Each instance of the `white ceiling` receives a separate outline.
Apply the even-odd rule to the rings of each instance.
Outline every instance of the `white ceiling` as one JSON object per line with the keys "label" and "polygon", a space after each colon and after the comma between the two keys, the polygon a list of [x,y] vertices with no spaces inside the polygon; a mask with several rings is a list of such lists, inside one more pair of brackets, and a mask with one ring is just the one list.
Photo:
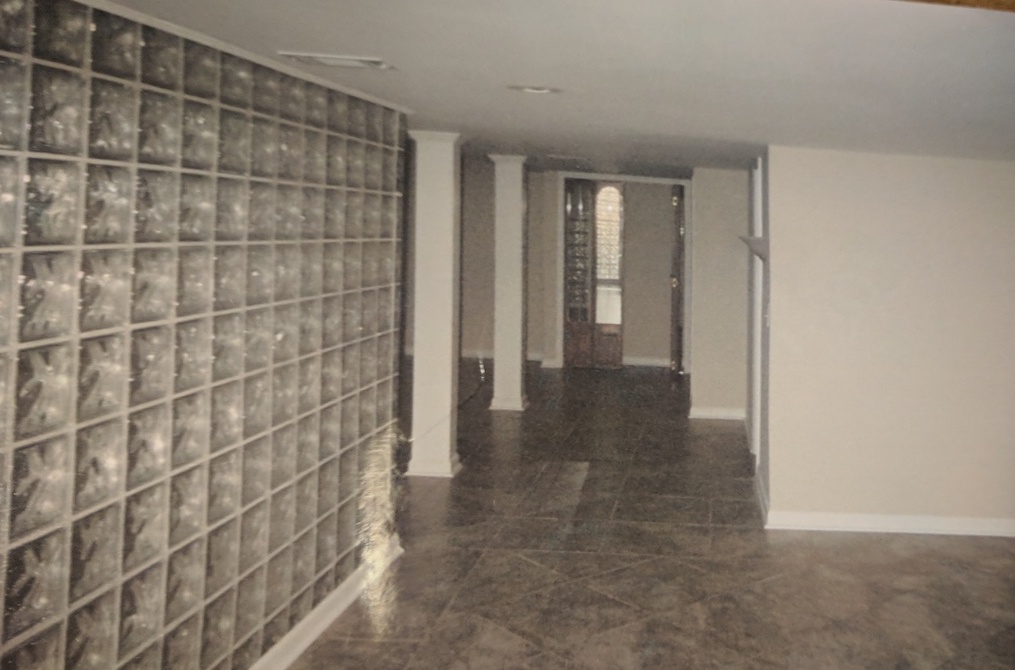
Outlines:
{"label": "white ceiling", "polygon": [[[1015,160],[1015,13],[882,0],[384,0],[118,0],[120,4],[274,59],[279,50],[379,56],[396,66],[394,71],[339,70],[318,66],[298,66],[306,71],[412,109],[411,128],[459,131],[470,149],[576,157],[573,166],[609,171],[666,174],[684,166],[744,166],[769,143],[848,149]],[[563,88],[561,95],[529,95],[507,90],[512,84],[536,84]]]}

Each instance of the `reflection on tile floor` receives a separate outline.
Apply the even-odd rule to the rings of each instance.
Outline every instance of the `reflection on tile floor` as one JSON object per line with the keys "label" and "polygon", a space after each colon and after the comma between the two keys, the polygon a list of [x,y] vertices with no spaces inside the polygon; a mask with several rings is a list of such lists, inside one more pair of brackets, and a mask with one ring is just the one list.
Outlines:
{"label": "reflection on tile floor", "polygon": [[[590,670],[735,668],[1001,670],[1015,668],[1015,539],[764,531],[753,494],[750,459],[741,427],[727,422],[687,421],[685,392],[671,387],[662,371],[632,369],[621,371],[530,371],[529,408],[523,415],[487,412],[488,383],[461,408],[459,442],[465,468],[453,481],[418,478],[401,480],[400,529],[406,552],[385,576],[380,599],[358,601],[294,664],[293,669],[421,670],[435,669]],[[463,392],[475,387],[475,368],[463,364]]]}

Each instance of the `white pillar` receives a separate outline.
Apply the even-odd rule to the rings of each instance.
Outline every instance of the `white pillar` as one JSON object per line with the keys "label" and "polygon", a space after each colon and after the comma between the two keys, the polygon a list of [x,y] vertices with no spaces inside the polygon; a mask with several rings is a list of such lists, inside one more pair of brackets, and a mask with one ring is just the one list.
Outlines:
{"label": "white pillar", "polygon": [[459,307],[460,195],[458,133],[408,131],[415,143],[414,290],[412,435],[411,459],[406,473],[410,476],[453,477],[460,468],[457,446],[457,399],[459,348]]}
{"label": "white pillar", "polygon": [[524,387],[526,354],[525,319],[525,229],[524,156],[512,155],[489,155],[495,166],[495,235],[494,344],[493,395],[490,410],[523,411],[527,404]]}

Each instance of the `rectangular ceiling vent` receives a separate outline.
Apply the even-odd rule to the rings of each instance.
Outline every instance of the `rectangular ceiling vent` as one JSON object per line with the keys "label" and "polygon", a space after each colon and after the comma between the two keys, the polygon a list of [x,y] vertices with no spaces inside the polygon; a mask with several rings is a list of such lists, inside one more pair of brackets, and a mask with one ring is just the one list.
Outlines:
{"label": "rectangular ceiling vent", "polygon": [[278,51],[279,55],[304,64],[315,65],[323,65],[329,67],[352,68],[384,70],[393,69],[393,67],[382,59],[373,57],[298,52]]}

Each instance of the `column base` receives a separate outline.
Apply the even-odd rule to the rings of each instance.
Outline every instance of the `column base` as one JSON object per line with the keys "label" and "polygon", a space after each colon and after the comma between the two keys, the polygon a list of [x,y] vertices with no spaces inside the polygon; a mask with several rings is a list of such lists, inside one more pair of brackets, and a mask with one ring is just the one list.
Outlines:
{"label": "column base", "polygon": [[452,478],[461,470],[462,466],[458,454],[454,453],[450,457],[447,463],[421,462],[415,459],[411,459],[406,472],[406,476],[418,477]]}
{"label": "column base", "polygon": [[527,398],[523,396],[522,397],[502,398],[494,397],[490,404],[489,409],[493,411],[514,411],[519,412],[523,411],[527,408],[528,404]]}

